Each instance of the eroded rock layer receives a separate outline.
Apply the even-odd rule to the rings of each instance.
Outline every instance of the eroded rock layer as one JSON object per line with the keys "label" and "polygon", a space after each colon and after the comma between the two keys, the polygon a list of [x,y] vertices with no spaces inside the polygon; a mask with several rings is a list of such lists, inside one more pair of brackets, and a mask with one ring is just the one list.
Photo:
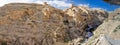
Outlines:
{"label": "eroded rock layer", "polygon": [[[40,4],[34,4],[18,3],[12,3],[8,4],[4,5],[6,6],[0,7],[0,44],[3,45],[67,45],[65,44],[69,45],[78,44],[78,43],[83,41],[90,36],[86,36],[88,32],[93,33],[89,31],[85,31],[91,26],[93,28],[95,28],[101,24],[106,17],[107,19],[107,13],[105,11],[97,10],[93,10],[87,7],[81,7],[77,6],[66,9],[68,10],[63,11],[59,9],[53,7],[48,4],[45,3],[44,5]],[[78,41],[75,40],[78,39]],[[95,16],[98,15],[100,16]]]}

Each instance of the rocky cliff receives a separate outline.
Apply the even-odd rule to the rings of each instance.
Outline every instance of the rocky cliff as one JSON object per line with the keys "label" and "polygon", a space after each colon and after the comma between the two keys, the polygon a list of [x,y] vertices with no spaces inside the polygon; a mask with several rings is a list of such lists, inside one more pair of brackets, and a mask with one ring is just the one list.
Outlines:
{"label": "rocky cliff", "polygon": [[[6,6],[0,7],[0,44],[3,45],[79,45],[79,44],[84,42],[87,39],[93,35],[89,36],[88,37],[89,33],[92,33],[97,27],[98,26],[103,23],[103,22],[108,16],[107,12],[106,12],[103,10],[92,9],[88,7],[77,6],[73,6],[69,8],[64,11],[53,7],[46,3],[44,5],[42,4],[34,4],[18,3],[12,3],[8,4],[4,5]],[[89,30],[91,31],[86,31]]]}
{"label": "rocky cliff", "polygon": [[85,45],[120,45],[120,34],[119,36],[120,32],[120,16],[119,12],[120,14],[120,9],[119,8],[109,14],[109,18],[105,20],[104,20],[103,24],[100,25],[94,32],[94,36],[92,36],[89,40],[82,44]]}

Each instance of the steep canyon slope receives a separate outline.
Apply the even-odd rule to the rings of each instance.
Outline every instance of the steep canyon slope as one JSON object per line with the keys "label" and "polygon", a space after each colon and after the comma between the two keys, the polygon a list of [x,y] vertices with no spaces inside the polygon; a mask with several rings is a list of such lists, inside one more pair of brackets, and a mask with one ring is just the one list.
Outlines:
{"label": "steep canyon slope", "polygon": [[89,38],[88,34],[87,34],[88,32],[93,33],[90,31],[85,31],[90,29],[88,28],[93,28],[92,31],[98,26],[103,23],[104,20],[108,17],[108,13],[103,10],[97,9],[92,9],[88,7],[78,6],[73,6],[73,5],[69,8],[65,10],[64,11],[51,6],[50,5],[45,3],[46,4],[35,4],[19,3],[12,3],[8,4],[4,5],[6,6],[0,7],[0,44],[3,45],[78,45],[81,41],[81,43],[85,41],[85,40]]}

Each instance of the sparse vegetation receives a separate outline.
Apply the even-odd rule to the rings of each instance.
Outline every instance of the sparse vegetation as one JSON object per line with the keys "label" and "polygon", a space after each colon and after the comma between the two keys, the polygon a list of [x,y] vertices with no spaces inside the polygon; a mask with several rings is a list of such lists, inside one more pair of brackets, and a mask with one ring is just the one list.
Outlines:
{"label": "sparse vegetation", "polygon": [[3,41],[2,40],[1,45],[7,45],[7,42]]}
{"label": "sparse vegetation", "polygon": [[116,29],[120,29],[120,24],[117,28],[116,26]]}
{"label": "sparse vegetation", "polygon": [[[73,8],[68,8],[68,10],[64,11],[60,10],[48,5],[35,4],[30,4],[14,3],[10,4],[9,4],[5,5],[6,6],[0,7],[1,8],[4,10],[0,10],[1,11],[5,12],[9,11],[8,12],[4,17],[0,17],[0,31],[1,33],[0,34],[5,34],[5,36],[3,36],[5,40],[10,41],[8,42],[0,42],[1,43],[3,44],[1,45],[7,45],[5,44],[12,45],[12,43],[16,43],[13,45],[35,45],[33,44],[42,45],[52,45],[56,42],[66,42],[66,43],[77,38],[78,38],[82,38],[81,43],[84,42],[84,39],[86,35],[86,29],[91,27],[95,28],[97,28],[93,26],[95,26],[98,25],[96,26],[100,25],[107,16],[107,15],[103,10],[95,10],[94,11],[88,7],[90,9],[86,9],[86,7],[78,7],[80,6],[76,7],[75,5],[75,9]],[[92,13],[91,10],[95,13],[94,14],[90,14]],[[85,27],[88,25],[90,25],[90,27]],[[48,11],[44,11],[45,8]],[[78,42],[81,40],[78,39],[77,43]],[[103,18],[100,18],[98,17],[102,17]],[[2,33],[3,30],[4,33]],[[10,5],[10,9],[9,6],[9,5]],[[97,11],[97,15],[96,12],[96,11]],[[90,32],[92,32],[91,30]],[[34,36],[34,40],[33,38]],[[99,16],[98,15],[99,13]],[[94,16],[95,15],[97,16]],[[99,20],[100,19],[102,20]]]}
{"label": "sparse vegetation", "polygon": [[114,31],[113,29],[113,32],[117,32],[116,28]]}
{"label": "sparse vegetation", "polygon": [[64,38],[64,42],[66,42],[70,41],[70,39],[66,37]]}
{"label": "sparse vegetation", "polygon": [[113,31],[114,32],[118,32],[116,31],[120,30],[120,25],[116,27]]}

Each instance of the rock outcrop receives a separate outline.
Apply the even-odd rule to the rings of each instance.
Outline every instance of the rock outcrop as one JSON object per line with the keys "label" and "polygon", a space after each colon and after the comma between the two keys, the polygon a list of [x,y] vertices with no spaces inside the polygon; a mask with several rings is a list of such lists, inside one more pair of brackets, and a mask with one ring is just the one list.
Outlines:
{"label": "rock outcrop", "polygon": [[[119,36],[120,32],[120,23],[119,18],[120,20],[119,16],[120,17],[119,13],[120,11],[119,9],[114,10],[116,11],[111,12],[109,16],[111,18],[109,18],[105,20],[104,20],[103,24],[100,25],[94,32],[94,36],[92,36],[89,40],[82,44],[85,45],[119,45],[120,43],[120,34]],[[111,17],[112,15],[112,19]]]}
{"label": "rock outcrop", "polygon": [[1,12],[0,13],[0,32],[1,30],[0,35],[1,33],[0,38],[1,44],[12,45],[54,45],[55,41],[57,42],[59,41],[64,42],[64,39],[66,31],[66,27],[63,22],[64,20],[65,15],[62,11],[62,10],[57,9],[49,5],[33,4],[16,3],[10,3],[12,4],[8,4],[0,8]]}
{"label": "rock outcrop", "polygon": [[101,9],[92,9],[91,11],[94,18],[93,21],[96,25],[98,25],[102,24],[105,19],[108,18],[108,13],[105,11]]}
{"label": "rock outcrop", "polygon": [[109,13],[109,18],[108,19],[112,20],[116,20],[120,21],[120,8],[119,8],[115,10],[114,11]]}
{"label": "rock outcrop", "polygon": [[[69,43],[72,43],[74,45],[79,45],[80,43],[81,42],[81,43],[85,41],[86,39],[87,38],[92,36],[93,34],[92,33],[97,27],[98,26],[103,23],[103,22],[107,17],[108,19],[108,13],[103,10],[99,9],[93,9],[88,7],[78,6],[73,6],[72,4],[72,6],[64,11],[65,12],[67,12],[65,13],[72,17],[72,19],[75,23],[77,25],[70,27],[72,28],[73,27],[77,27],[75,29],[79,28],[77,29],[81,31],[85,33],[83,33],[84,35],[84,37],[82,41],[79,41],[82,39],[78,36],[78,38],[73,39],[72,42]],[[81,32],[77,33],[76,34],[80,34]],[[75,31],[77,32],[77,30]],[[73,31],[72,33],[74,33]],[[71,22],[71,21],[70,20],[70,22]],[[69,30],[70,30],[70,29],[69,28]]]}
{"label": "rock outcrop", "polygon": [[[3,45],[78,45],[80,43],[84,42],[84,40],[88,37],[85,35],[90,35],[88,34],[87,34],[89,31],[85,31],[87,30],[93,30],[88,28],[90,28],[89,26],[93,27],[91,28],[96,28],[96,24],[98,27],[101,23],[102,25],[103,19],[104,21],[106,17],[107,19],[107,13],[105,11],[99,10],[93,10],[87,7],[78,6],[74,6],[72,5],[71,7],[64,11],[53,7],[46,3],[43,4],[45,5],[39,4],[34,4],[18,3],[12,3],[8,4],[4,5],[6,6],[0,7],[0,44]],[[92,32],[90,31],[90,32],[91,34]]]}

